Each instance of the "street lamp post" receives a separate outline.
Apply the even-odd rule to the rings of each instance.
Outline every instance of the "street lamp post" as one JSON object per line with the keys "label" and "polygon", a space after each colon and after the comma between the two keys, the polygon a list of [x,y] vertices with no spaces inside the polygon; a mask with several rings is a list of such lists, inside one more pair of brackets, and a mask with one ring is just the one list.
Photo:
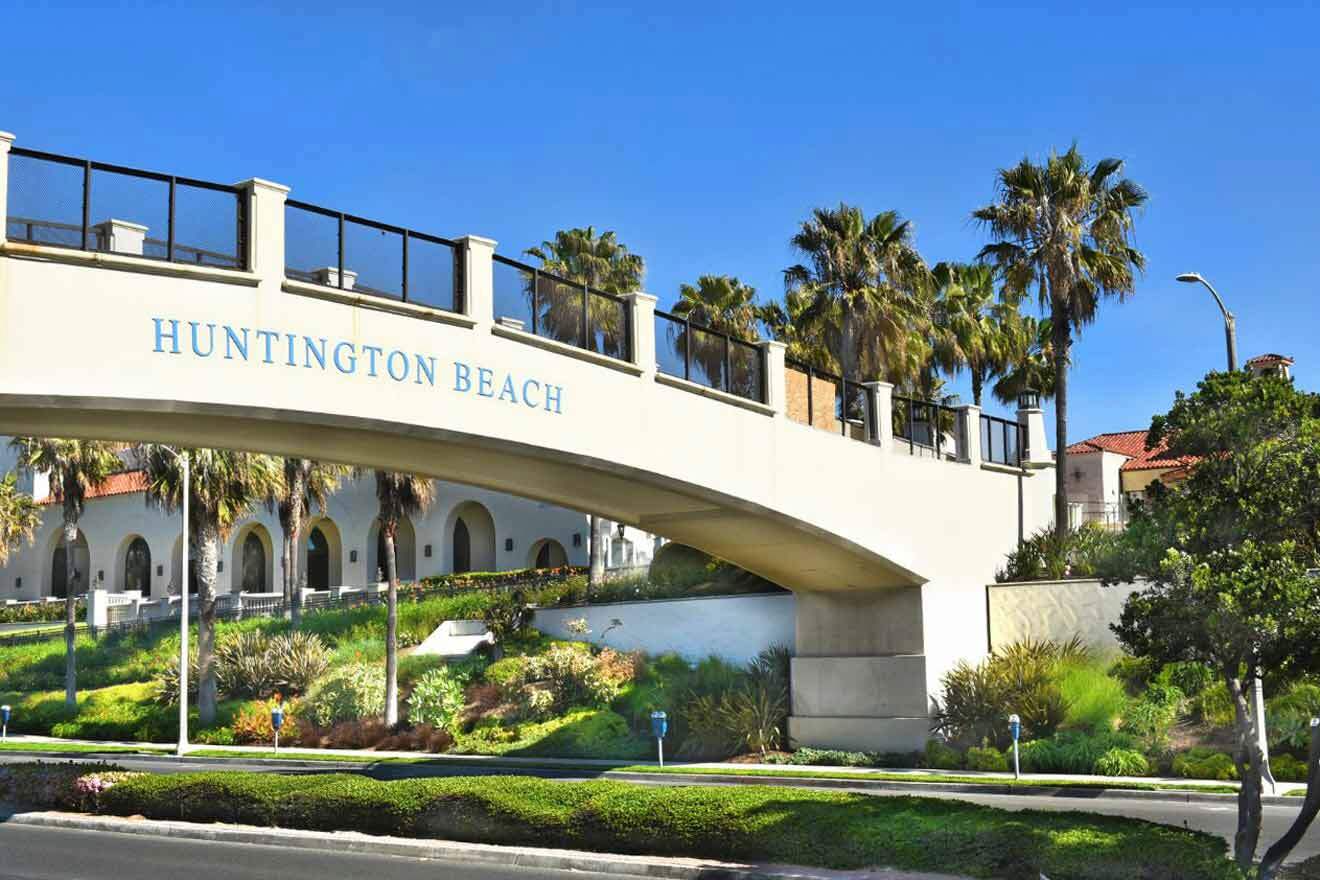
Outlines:
{"label": "street lamp post", "polygon": [[1198,273],[1183,273],[1175,277],[1177,281],[1185,283],[1198,283],[1203,285],[1213,296],[1223,316],[1225,329],[1228,371],[1235,371],[1237,367],[1236,325],[1235,318],[1232,312],[1228,310],[1219,294],[1207,280]]}
{"label": "street lamp post", "polygon": [[175,457],[182,464],[183,482],[181,561],[179,685],[179,733],[176,754],[180,757],[185,756],[188,745],[189,600],[189,547],[190,459],[186,451],[178,451],[166,446],[160,447]]}

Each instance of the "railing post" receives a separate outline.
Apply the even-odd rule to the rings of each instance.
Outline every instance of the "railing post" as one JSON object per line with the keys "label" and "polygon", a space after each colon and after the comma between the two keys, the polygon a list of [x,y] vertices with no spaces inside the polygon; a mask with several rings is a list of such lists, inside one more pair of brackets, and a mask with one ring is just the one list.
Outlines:
{"label": "railing post", "polygon": [[654,380],[657,368],[655,349],[655,310],[658,297],[642,292],[634,292],[621,296],[628,305],[629,332],[631,343],[630,361],[642,371],[642,380]]}
{"label": "railing post", "polygon": [[262,285],[278,290],[283,283],[285,276],[285,202],[290,189],[280,184],[257,178],[253,178],[236,184],[245,194],[239,197],[246,199],[246,244],[245,268],[260,277]]}
{"label": "railing post", "polygon": [[974,405],[967,405],[958,408],[959,419],[963,440],[960,450],[959,461],[979,466],[983,460],[983,455],[980,442],[980,425],[981,407]]}
{"label": "railing post", "polygon": [[787,416],[786,368],[785,362],[786,352],[786,344],[772,340],[763,340],[756,343],[761,352],[762,384],[765,398],[764,403],[772,408],[776,416]]}
{"label": "railing post", "polygon": [[468,234],[456,240],[464,255],[464,277],[465,281],[464,314],[475,322],[477,329],[489,329],[494,320],[493,263],[492,259],[496,245],[496,240]]}
{"label": "railing post", "polygon": [[1026,442],[1026,450],[1019,450],[1023,466],[1039,467],[1054,464],[1054,459],[1048,447],[1044,414],[1037,400],[1021,402],[1017,413],[1017,420],[1021,428],[1020,435]]}
{"label": "railing post", "polygon": [[879,381],[863,382],[869,401],[873,426],[870,430],[873,436],[868,437],[868,441],[889,451],[894,445],[893,424],[893,383]]}
{"label": "railing post", "polygon": [[10,148],[16,136],[8,132],[0,131],[0,244],[5,244],[6,238],[8,201],[9,157]]}

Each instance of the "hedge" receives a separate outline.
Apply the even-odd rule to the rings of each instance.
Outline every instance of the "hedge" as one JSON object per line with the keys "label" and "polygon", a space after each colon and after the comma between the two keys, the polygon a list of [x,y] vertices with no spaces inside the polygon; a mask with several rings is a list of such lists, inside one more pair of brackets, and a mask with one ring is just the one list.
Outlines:
{"label": "hedge", "polygon": [[102,795],[101,812],[158,819],[225,822],[317,830],[354,830],[380,834],[642,854],[800,864],[845,869],[885,865],[903,869],[954,872],[983,877],[1034,877],[1043,872],[1055,880],[1154,876],[1171,880],[1241,880],[1221,838],[1127,818],[1050,812],[1006,811],[959,801],[908,797],[882,797],[759,786],[719,787],[659,787],[604,781],[570,783],[516,776],[461,777],[378,781],[356,775],[333,774],[290,777],[247,773],[204,773],[139,777],[122,782]]}

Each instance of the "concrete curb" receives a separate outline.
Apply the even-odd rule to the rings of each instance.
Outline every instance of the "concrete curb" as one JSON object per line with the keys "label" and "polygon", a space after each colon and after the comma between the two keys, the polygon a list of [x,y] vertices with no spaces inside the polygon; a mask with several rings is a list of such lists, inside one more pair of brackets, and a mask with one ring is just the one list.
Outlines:
{"label": "concrete curb", "polygon": [[[1186,803],[1236,803],[1235,793],[1203,792],[1190,789],[1149,790],[1099,786],[1021,785],[1012,786],[992,783],[914,782],[868,778],[859,774],[855,779],[815,777],[786,774],[782,776],[745,776],[736,774],[627,772],[598,766],[583,766],[566,763],[561,766],[535,766],[493,762],[469,765],[442,760],[431,763],[387,764],[400,770],[399,778],[404,778],[405,768],[434,768],[445,773],[415,775],[461,775],[469,769],[478,775],[524,775],[550,779],[590,774],[595,778],[655,785],[769,785],[802,788],[895,792],[917,795],[928,793],[1053,797],[1086,800],[1101,798]],[[232,758],[185,756],[183,762],[219,768],[232,767],[239,761],[272,772],[314,770],[369,774],[373,764],[361,762],[236,757]],[[173,756],[124,753],[105,753],[94,756],[107,761],[174,760]],[[20,754],[43,759],[76,760],[90,756],[64,752],[24,751]],[[1300,798],[1277,795],[1264,795],[1261,803],[1269,805],[1300,805]]]}
{"label": "concrete curb", "polygon": [[130,819],[55,812],[16,813],[5,820],[6,824],[139,835],[185,840],[282,847],[327,852],[360,853],[493,866],[600,873],[667,880],[840,880],[844,878],[875,880],[960,880],[953,875],[878,870],[842,872],[791,866],[762,866],[688,858],[676,859],[563,850],[377,836],[353,832],[319,832],[249,826]]}

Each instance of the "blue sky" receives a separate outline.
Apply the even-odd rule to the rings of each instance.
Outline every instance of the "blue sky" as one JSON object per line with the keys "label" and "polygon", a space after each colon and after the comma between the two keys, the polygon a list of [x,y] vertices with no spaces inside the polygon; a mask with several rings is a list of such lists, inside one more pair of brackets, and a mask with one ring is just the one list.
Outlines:
{"label": "blue sky", "polygon": [[909,4],[931,8],[876,11],[878,4],[649,4],[635,8],[578,4],[486,4],[478,13],[441,3],[382,9],[321,4],[314,13],[286,4],[72,6],[24,3],[6,12],[5,74],[0,79],[0,125],[29,147],[226,182],[259,175],[292,186],[296,198],[442,235],[487,234],[511,257],[562,227],[590,224],[613,230],[648,262],[647,289],[669,305],[679,284],[706,272],[735,274],[770,298],[782,292],[781,270],[794,261],[787,239],[813,206],[849,201],[871,212],[895,208],[915,223],[918,245],[928,261],[971,258],[986,240],[968,214],[993,196],[994,169],[1077,140],[1087,156],[1118,155],[1152,195],[1136,233],[1150,265],[1130,303],[1108,305],[1077,346],[1071,436],[1138,427],[1224,357],[1220,319],[1207,293],[1171,280],[1179,271],[1199,270],[1216,284],[1238,316],[1242,356],[1270,350],[1296,356],[1299,383],[1320,386],[1315,284],[1320,262],[1314,206],[1320,203],[1320,80],[1315,74],[1320,12],[1302,7],[1005,7]]}

